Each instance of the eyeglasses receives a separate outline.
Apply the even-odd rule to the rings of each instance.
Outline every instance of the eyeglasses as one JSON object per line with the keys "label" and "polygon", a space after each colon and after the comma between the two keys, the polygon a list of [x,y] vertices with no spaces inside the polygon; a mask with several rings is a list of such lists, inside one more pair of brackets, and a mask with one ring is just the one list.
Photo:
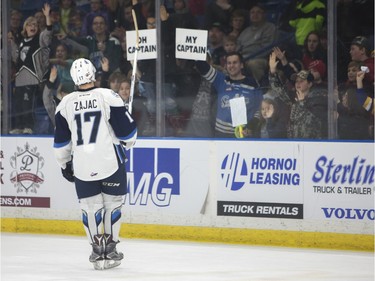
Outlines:
{"label": "eyeglasses", "polygon": [[156,25],[156,22],[147,22],[147,25],[153,27],[157,26]]}

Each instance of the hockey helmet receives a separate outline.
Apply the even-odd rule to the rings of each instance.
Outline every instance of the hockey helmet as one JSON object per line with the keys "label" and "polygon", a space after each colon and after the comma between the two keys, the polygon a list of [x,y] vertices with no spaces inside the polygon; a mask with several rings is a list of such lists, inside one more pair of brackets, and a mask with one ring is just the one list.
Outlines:
{"label": "hockey helmet", "polygon": [[72,65],[70,69],[70,74],[74,82],[77,86],[93,82],[95,82],[95,74],[96,70],[94,66],[89,59],[80,58],[76,60],[75,60]]}

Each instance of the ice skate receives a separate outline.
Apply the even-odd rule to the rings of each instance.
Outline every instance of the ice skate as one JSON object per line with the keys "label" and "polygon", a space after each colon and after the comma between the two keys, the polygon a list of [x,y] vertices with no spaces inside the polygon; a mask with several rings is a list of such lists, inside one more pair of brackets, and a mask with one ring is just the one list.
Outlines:
{"label": "ice skate", "polygon": [[104,268],[104,246],[103,241],[104,243],[103,235],[95,235],[94,238],[94,243],[92,243],[92,252],[89,258],[89,261],[94,264],[93,265],[96,270],[103,270]]}
{"label": "ice skate", "polygon": [[117,252],[116,245],[118,242],[113,241],[112,236],[113,235],[107,234],[104,235],[105,245],[105,257],[104,268],[107,269],[119,266],[124,256],[122,252]]}

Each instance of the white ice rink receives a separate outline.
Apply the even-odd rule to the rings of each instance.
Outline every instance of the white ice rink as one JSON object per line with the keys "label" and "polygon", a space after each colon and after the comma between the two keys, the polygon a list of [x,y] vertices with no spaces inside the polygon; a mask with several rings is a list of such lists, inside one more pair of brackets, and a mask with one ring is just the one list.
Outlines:
{"label": "white ice rink", "polygon": [[164,241],[123,239],[117,248],[126,254],[122,265],[114,269],[103,271],[95,271],[88,260],[91,249],[85,237],[1,233],[1,280],[6,281],[108,281],[116,280],[137,281],[261,281],[285,280],[370,281],[374,281],[374,253],[363,252],[335,251],[250,246],[207,243]]}

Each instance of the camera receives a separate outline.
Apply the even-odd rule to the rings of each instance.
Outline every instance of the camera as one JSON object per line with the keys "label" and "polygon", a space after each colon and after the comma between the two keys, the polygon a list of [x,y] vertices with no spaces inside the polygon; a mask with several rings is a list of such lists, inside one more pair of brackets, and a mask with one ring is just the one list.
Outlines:
{"label": "camera", "polygon": [[361,66],[361,71],[366,72],[364,73],[369,73],[369,68],[366,66]]}

